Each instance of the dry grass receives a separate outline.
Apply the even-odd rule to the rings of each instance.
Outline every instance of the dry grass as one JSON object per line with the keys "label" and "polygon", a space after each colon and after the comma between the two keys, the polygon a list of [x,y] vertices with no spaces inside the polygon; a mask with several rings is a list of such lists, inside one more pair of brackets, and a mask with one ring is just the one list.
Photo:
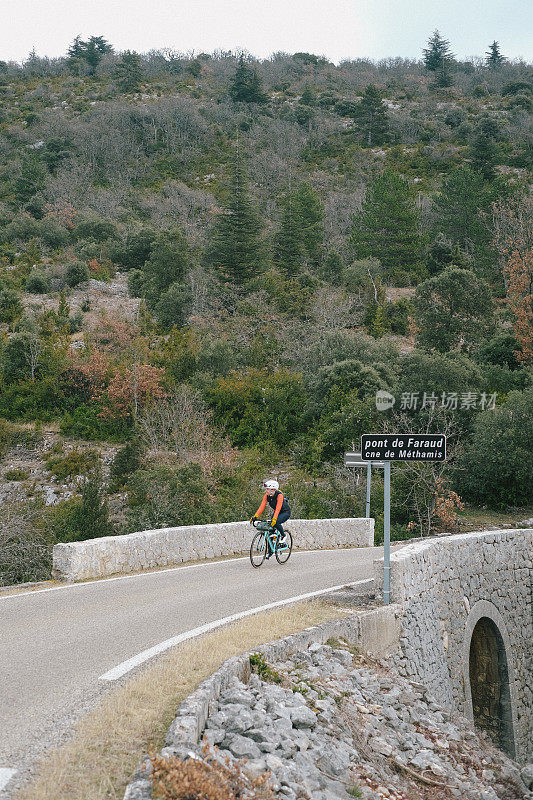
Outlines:
{"label": "dry grass", "polygon": [[464,510],[458,514],[457,522],[455,527],[458,532],[479,531],[496,528],[501,529],[518,527],[521,522],[526,519],[533,518],[533,506],[529,506],[517,509],[516,508],[504,511],[482,508],[467,504]]}
{"label": "dry grass", "polygon": [[180,703],[203,680],[216,670],[224,660],[275,639],[342,615],[339,608],[318,599],[246,618],[204,637],[182,644],[150,666],[139,672],[105,697],[95,710],[78,722],[70,742],[54,751],[48,752],[32,782],[20,787],[13,800],[122,800],[126,785],[141,759],[149,750],[158,751],[164,744],[166,732]]}

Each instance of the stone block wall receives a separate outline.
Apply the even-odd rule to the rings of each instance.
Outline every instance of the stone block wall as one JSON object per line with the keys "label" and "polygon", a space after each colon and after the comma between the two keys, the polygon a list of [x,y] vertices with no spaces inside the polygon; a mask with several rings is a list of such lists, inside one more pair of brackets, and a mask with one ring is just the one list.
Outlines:
{"label": "stone block wall", "polygon": [[[391,555],[391,602],[401,604],[404,610],[401,622],[401,652],[396,661],[400,672],[429,686],[439,702],[457,709],[472,719],[469,671],[470,645],[475,624],[483,617],[491,619],[501,635],[507,660],[516,758],[526,761],[533,753],[533,616],[532,593],[533,569],[533,531],[520,529],[450,536],[411,544]],[[376,564],[376,587],[383,586],[383,561]]]}
{"label": "stone block wall", "polygon": [[[214,525],[186,526],[139,532],[123,536],[105,537],[78,542],[56,544],[53,549],[53,577],[60,580],[72,581],[123,574],[154,568],[172,566],[185,562],[248,553],[254,530],[247,522],[233,522]],[[293,520],[287,525],[293,536],[294,549],[323,549],[345,547],[368,547],[373,545],[374,520],[363,518],[346,518],[342,519]]]}

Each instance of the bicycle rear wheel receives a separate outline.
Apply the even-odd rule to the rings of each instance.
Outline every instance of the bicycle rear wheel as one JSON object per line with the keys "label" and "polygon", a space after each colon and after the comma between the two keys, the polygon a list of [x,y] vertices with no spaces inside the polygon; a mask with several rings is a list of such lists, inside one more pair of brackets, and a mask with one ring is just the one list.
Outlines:
{"label": "bicycle rear wheel", "polygon": [[250,549],[250,559],[252,566],[256,568],[260,567],[264,560],[265,559],[267,546],[266,539],[264,532],[258,531],[253,538]]}
{"label": "bicycle rear wheel", "polygon": [[280,547],[279,544],[279,537],[278,542],[275,552],[276,559],[278,563],[283,564],[287,562],[291,554],[293,542],[291,532],[285,529],[285,544]]}

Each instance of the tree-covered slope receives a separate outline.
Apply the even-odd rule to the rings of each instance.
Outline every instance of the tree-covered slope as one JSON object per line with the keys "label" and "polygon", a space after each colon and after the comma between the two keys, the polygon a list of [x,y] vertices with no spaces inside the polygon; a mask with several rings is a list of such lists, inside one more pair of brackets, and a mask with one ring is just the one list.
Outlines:
{"label": "tree-covered slope", "polygon": [[[449,433],[451,459],[445,466],[395,467],[394,519],[398,532],[451,526],[462,502],[525,505],[531,497],[531,387],[532,331],[531,121],[533,78],[529,64],[507,62],[492,45],[485,59],[459,63],[436,31],[421,60],[349,61],[336,65],[309,53],[279,54],[260,62],[244,54],[118,53],[101,37],[75,41],[63,59],[30,58],[22,65],[0,62],[0,419],[0,496],[11,511],[0,546],[3,580],[20,580],[44,572],[51,542],[143,527],[243,518],[254,510],[262,477],[279,475],[298,516],[361,514],[360,477],[341,467],[343,454],[362,433],[385,429],[438,430]],[[496,438],[507,477],[497,492],[490,489],[495,473],[488,460]],[[376,409],[376,391],[387,390],[396,400],[388,413]],[[517,441],[525,453],[515,470]]]}

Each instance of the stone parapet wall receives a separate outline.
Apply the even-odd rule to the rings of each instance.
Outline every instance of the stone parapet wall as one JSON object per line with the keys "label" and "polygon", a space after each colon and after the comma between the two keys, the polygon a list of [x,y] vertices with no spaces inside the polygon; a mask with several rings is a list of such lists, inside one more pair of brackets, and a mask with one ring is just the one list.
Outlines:
{"label": "stone parapet wall", "polygon": [[[507,658],[515,744],[518,758],[529,759],[533,752],[533,627],[532,585],[533,575],[533,530],[518,529],[450,536],[411,544],[391,555],[391,601],[403,605],[401,652],[396,661],[400,672],[429,686],[439,702],[472,717],[469,672],[469,655],[473,629],[481,617],[487,617],[493,621],[502,637]],[[377,563],[375,584],[378,590],[383,586],[383,561]]]}
{"label": "stone parapet wall", "polygon": [[[53,577],[60,580],[74,581],[128,573],[154,568],[171,566],[186,562],[248,553],[254,530],[246,521],[206,525],[186,526],[139,532],[123,536],[105,537],[78,542],[56,544],[53,549]],[[373,545],[374,520],[363,518],[340,518],[342,519],[293,520],[286,526],[291,530],[295,549],[323,549],[345,547],[368,547]]]}

